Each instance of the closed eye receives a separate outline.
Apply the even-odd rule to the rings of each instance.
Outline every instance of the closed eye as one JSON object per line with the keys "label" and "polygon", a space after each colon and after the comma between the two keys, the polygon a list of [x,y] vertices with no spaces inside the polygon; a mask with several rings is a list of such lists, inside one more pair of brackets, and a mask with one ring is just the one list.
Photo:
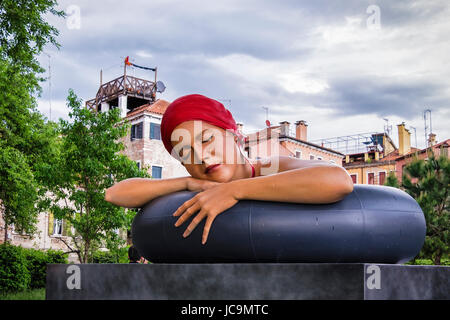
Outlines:
{"label": "closed eye", "polygon": [[[185,147],[180,150],[180,156],[184,162],[185,161],[186,161],[190,155],[190,149],[193,147]],[[214,136],[215,135],[211,135],[209,138],[203,141],[202,142],[202,143],[206,143],[210,141],[211,141]],[[183,158],[184,153],[185,155]],[[189,152],[188,150],[189,148]],[[185,153],[186,151],[186,155]]]}
{"label": "closed eye", "polygon": [[210,137],[206,140],[201,142],[204,143],[211,141],[211,140],[213,137],[213,135],[210,136],[212,137]]}

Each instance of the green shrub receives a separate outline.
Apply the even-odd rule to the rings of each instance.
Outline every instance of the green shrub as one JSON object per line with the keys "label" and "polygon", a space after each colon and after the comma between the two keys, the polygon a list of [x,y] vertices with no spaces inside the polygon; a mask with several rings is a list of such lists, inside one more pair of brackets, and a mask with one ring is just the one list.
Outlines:
{"label": "green shrub", "polygon": [[60,250],[54,250],[50,249],[46,251],[48,259],[47,258],[47,263],[52,264],[67,264],[68,262],[68,254]]}
{"label": "green shrub", "polygon": [[115,252],[107,251],[102,251],[98,250],[94,252],[93,257],[93,263],[127,263],[129,262],[128,257],[128,247],[123,247],[125,248],[120,248],[116,250],[113,251]]}
{"label": "green shrub", "polygon": [[31,277],[27,267],[26,255],[24,251],[21,247],[14,246],[7,243],[0,245],[0,292],[13,292],[28,289],[30,283]]}
{"label": "green shrub", "polygon": [[31,281],[30,286],[31,289],[40,288],[44,288],[46,283],[46,265],[52,263],[67,263],[66,253],[65,255],[62,251],[54,250],[50,250],[44,251],[33,249],[23,249],[26,255],[27,263],[27,267],[31,277]]}
{"label": "green shrub", "polygon": [[5,292],[13,292],[21,290],[30,289],[45,288],[46,282],[46,265],[50,263],[67,263],[67,257],[62,251],[52,250],[44,251],[24,248],[3,243],[0,247],[0,291]]}
{"label": "green shrub", "polygon": [[31,277],[31,281],[29,287],[33,289],[45,287],[46,279],[46,272],[47,256],[45,252],[39,250],[33,249],[24,249],[23,251],[25,252],[27,263],[27,268]]}

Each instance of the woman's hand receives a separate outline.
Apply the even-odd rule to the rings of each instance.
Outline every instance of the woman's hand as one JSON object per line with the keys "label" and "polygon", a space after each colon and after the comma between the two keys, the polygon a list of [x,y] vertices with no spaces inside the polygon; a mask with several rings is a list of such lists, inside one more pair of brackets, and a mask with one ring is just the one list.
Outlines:
{"label": "woman's hand", "polygon": [[191,199],[187,201],[176,210],[173,216],[181,216],[176,222],[175,225],[177,227],[184,223],[191,216],[198,211],[200,211],[191,222],[182,236],[187,237],[206,216],[206,221],[203,232],[202,240],[202,244],[206,243],[211,226],[216,216],[235,205],[238,201],[235,195],[235,186],[229,183],[218,183],[214,186],[211,186],[207,189],[197,194]]}
{"label": "woman's hand", "polygon": [[215,186],[219,185],[223,183],[213,181],[198,179],[191,177],[189,177],[187,181],[187,190],[192,191],[203,191]]}

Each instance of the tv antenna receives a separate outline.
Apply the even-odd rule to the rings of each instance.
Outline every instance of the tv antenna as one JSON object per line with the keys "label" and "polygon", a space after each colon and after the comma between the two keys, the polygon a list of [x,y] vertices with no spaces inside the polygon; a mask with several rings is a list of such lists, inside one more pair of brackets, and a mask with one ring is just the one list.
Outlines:
{"label": "tv antenna", "polygon": [[49,118],[50,122],[52,120],[51,111],[52,111],[51,104],[52,97],[51,86],[51,55],[45,52],[43,52],[48,58],[49,59],[48,70],[49,74],[47,78],[49,82]]}
{"label": "tv antenna", "polygon": [[392,130],[392,125],[389,125],[389,119],[385,118],[382,119],[386,121],[386,123],[384,127],[384,131],[390,138]]}
{"label": "tv antenna", "polygon": [[415,146],[417,149],[417,139],[416,128],[412,126],[410,126],[410,129],[414,129],[415,135]]}
{"label": "tv antenna", "polygon": [[[432,129],[431,114],[431,109],[425,109],[423,113],[424,124],[425,138],[425,146],[428,147],[428,128],[430,131],[430,133],[432,133]],[[428,126],[427,120],[429,120],[429,124]]]}

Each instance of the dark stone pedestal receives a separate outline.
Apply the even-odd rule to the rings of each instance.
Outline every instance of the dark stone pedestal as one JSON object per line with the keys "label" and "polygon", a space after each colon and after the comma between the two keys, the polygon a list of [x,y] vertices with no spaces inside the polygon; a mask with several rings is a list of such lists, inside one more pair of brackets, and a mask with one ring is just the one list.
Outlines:
{"label": "dark stone pedestal", "polygon": [[315,264],[283,263],[257,263],[253,264],[97,264],[72,265],[48,264],[47,269],[46,298],[51,300],[60,299],[90,299],[113,300],[117,299],[194,300],[276,300],[323,299],[377,300],[382,299],[450,299],[450,267],[432,266],[409,266],[401,265],[348,263],[338,264],[325,263]]}

